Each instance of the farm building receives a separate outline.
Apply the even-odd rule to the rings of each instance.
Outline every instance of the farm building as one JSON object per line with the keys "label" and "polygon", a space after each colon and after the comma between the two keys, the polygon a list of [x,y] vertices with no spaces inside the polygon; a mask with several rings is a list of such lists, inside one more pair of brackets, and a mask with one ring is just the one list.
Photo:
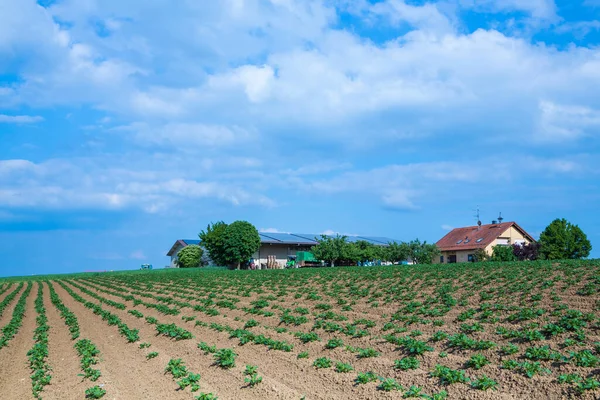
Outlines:
{"label": "farm building", "polygon": [[167,254],[170,258],[170,263],[169,268],[177,268],[177,264],[178,256],[177,256],[180,250],[189,245],[199,245],[200,240],[191,240],[187,239],[185,240],[181,239],[176,241]]}
{"label": "farm building", "polygon": [[[271,233],[259,232],[261,243],[258,252],[254,254],[253,259],[257,265],[266,265],[269,258],[274,258],[274,260],[281,268],[285,265],[290,256],[295,256],[298,251],[309,251],[312,246],[318,244],[317,239],[322,236],[318,234]],[[177,240],[167,254],[171,259],[171,267],[176,267],[177,255],[180,250],[186,246],[192,244],[199,244],[199,240]],[[365,241],[380,246],[386,246],[395,240],[384,237],[357,236],[347,236],[348,242]]]}
{"label": "farm building", "polygon": [[436,243],[442,254],[433,262],[437,263],[448,263],[467,262],[474,261],[474,254],[478,249],[482,249],[490,256],[494,246],[509,246],[516,243],[523,244],[527,244],[536,241],[528,233],[515,222],[501,222],[493,221],[493,224],[480,225],[460,228],[456,228],[451,231]]}

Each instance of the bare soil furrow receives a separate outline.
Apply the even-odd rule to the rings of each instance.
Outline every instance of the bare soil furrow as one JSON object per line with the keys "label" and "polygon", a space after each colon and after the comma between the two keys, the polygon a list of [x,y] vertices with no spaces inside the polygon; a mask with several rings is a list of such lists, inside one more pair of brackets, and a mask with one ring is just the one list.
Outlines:
{"label": "bare soil furrow", "polygon": [[49,350],[48,362],[52,369],[51,373],[52,377],[51,384],[44,389],[43,399],[48,400],[81,399],[85,391],[92,384],[84,381],[79,375],[81,371],[79,363],[79,356],[74,348],[75,340],[72,340],[68,329],[55,306],[51,302],[47,285],[44,289],[44,302],[50,326],[48,352]]}
{"label": "bare soil furrow", "polygon": [[[32,392],[32,383],[30,377],[31,373],[27,353],[32,347],[34,343],[33,336],[36,325],[36,312],[34,308],[35,295],[38,283],[34,283],[26,302],[26,310],[22,321],[22,325],[17,334],[8,344],[8,346],[0,350],[0,393],[3,399],[20,400],[30,399],[33,397]],[[12,313],[12,308],[8,316],[10,321]],[[15,305],[18,300],[18,296],[15,300]]]}
{"label": "bare soil furrow", "polygon": [[[91,340],[100,349],[100,363],[98,367],[103,374],[95,384],[87,382],[87,386],[101,385],[108,392],[104,398],[118,400],[143,399],[183,399],[190,400],[190,394],[173,390],[173,381],[161,373],[163,368],[158,368],[148,362],[143,361],[143,355],[137,350],[137,344],[130,344],[119,335],[117,326],[109,326],[90,310],[75,300],[59,285],[54,285],[57,293],[63,302],[78,318],[81,329],[81,337]],[[64,399],[79,399],[83,397],[81,393],[66,393]]]}
{"label": "bare soil furrow", "polygon": [[[327,399],[333,397],[349,397],[357,399],[394,398],[394,394],[375,391],[375,384],[358,386],[353,385],[356,373],[343,374],[334,372],[333,369],[318,370],[311,365],[315,358],[325,355],[332,356],[323,347],[323,343],[311,343],[302,345],[294,338],[289,335],[285,338],[303,349],[288,353],[268,349],[261,345],[250,344],[238,346],[239,339],[230,339],[228,332],[218,332],[204,327],[194,326],[194,322],[186,323],[178,316],[163,315],[151,309],[140,308],[144,315],[154,317],[163,323],[173,323],[194,333],[196,340],[192,341],[186,340],[174,343],[179,347],[185,346],[188,350],[187,354],[203,357],[202,367],[207,371],[214,368],[211,355],[204,355],[196,346],[197,341],[203,341],[210,345],[215,345],[219,348],[232,348],[238,355],[237,375],[241,378],[245,364],[258,365],[260,373],[264,378],[263,383],[246,395],[257,394],[263,398],[300,398],[303,394],[309,399]],[[337,361],[351,362],[360,371],[374,370],[387,377],[394,373],[389,369],[393,364],[393,360],[383,358],[358,360],[354,354],[340,351],[341,358],[332,357]],[[114,309],[110,310],[131,326],[137,321],[140,331],[153,327],[123,311]],[[223,324],[229,324],[237,328],[241,328],[240,322],[221,315],[210,320]],[[296,360],[296,354],[308,348],[311,353],[310,360]],[[96,293],[110,300],[119,301],[118,297],[97,291]],[[259,332],[269,336],[278,336],[277,332],[264,330]],[[263,393],[264,388],[270,386],[271,390]],[[78,292],[82,297],[86,298],[85,294]],[[197,314],[190,310],[189,315]],[[223,389],[222,385],[215,385]],[[328,388],[324,392],[321,388]]]}

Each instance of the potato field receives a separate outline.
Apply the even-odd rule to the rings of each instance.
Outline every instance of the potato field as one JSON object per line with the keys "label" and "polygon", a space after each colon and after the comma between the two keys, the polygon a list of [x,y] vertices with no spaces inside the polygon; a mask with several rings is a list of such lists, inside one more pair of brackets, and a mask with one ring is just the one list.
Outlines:
{"label": "potato field", "polygon": [[262,271],[174,270],[87,274],[0,280],[0,393],[2,399],[233,399],[527,399],[600,398],[600,261],[575,261],[558,263],[542,262],[463,264],[432,266],[350,267]]}

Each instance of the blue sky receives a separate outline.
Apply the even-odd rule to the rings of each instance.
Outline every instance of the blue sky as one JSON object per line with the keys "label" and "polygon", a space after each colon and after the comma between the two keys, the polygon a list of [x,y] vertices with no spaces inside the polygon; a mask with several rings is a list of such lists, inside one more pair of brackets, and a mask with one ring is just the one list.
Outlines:
{"label": "blue sky", "polygon": [[600,0],[450,0],[435,2],[400,0],[226,0],[214,2],[83,0],[44,1],[0,0],[0,275],[139,268],[139,264],[167,265],[166,252],[177,238],[192,238],[211,221],[246,219],[261,229],[288,232],[334,232],[436,241],[451,228],[474,224],[475,207],[479,206],[484,223],[496,218],[499,211],[536,237],[553,218],[563,217],[579,225],[592,241],[594,257],[600,257],[600,160]]}

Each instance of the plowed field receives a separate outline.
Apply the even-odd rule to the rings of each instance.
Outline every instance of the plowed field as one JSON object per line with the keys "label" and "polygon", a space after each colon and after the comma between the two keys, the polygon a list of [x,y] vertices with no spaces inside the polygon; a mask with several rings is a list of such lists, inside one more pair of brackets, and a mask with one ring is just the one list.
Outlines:
{"label": "plowed field", "polygon": [[0,280],[0,399],[10,399],[143,399],[390,399],[397,398],[454,399],[527,399],[600,398],[600,263],[594,260],[556,263],[542,262],[310,269],[270,271],[171,270],[41,277],[20,281],[14,279]]}

